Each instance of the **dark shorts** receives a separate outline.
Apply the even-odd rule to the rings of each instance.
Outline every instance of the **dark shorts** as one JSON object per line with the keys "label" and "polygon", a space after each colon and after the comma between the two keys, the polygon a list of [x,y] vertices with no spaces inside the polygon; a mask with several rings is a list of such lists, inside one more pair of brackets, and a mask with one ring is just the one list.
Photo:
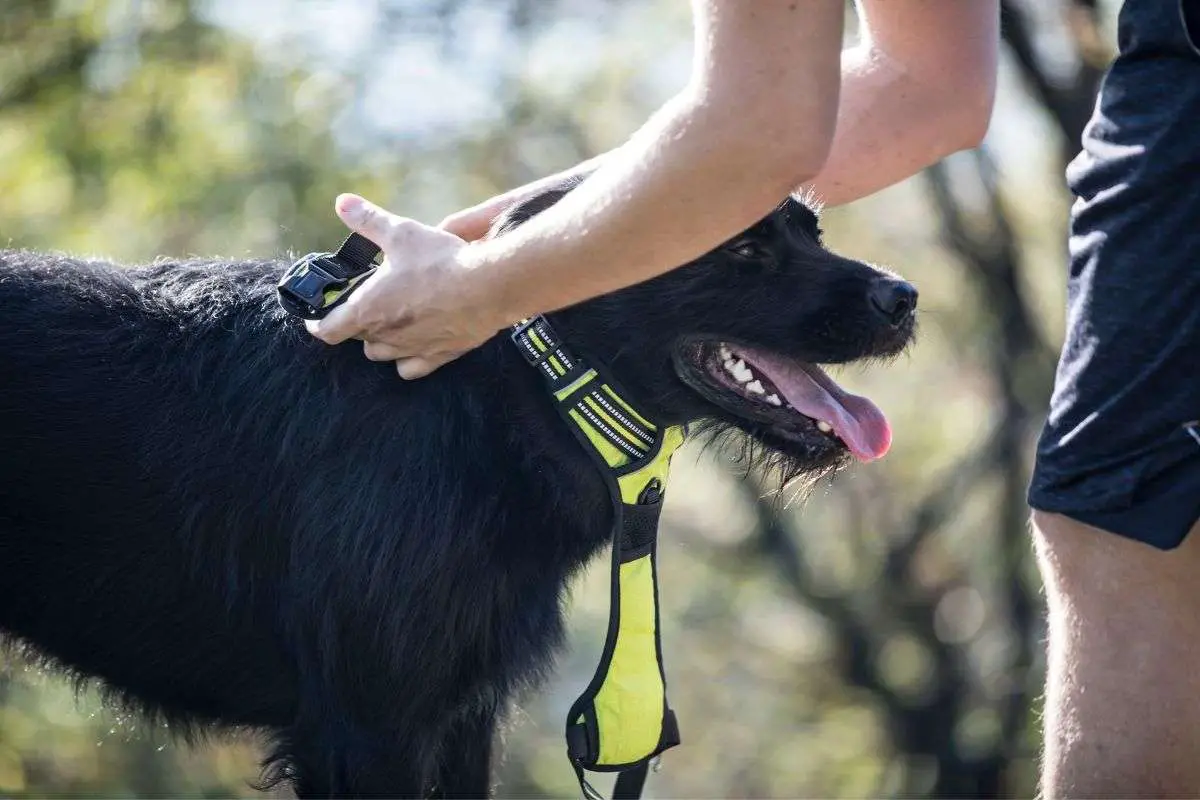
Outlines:
{"label": "dark shorts", "polygon": [[1107,77],[1080,153],[1067,170],[1068,183],[1076,198],[1071,218],[1067,330],[1047,422],[1039,441],[1029,500],[1032,507],[1060,514],[1165,549],[1177,546],[1200,516],[1200,54],[1189,39],[1181,10],[1193,0],[1138,0],[1124,4],[1120,26],[1122,53]]}

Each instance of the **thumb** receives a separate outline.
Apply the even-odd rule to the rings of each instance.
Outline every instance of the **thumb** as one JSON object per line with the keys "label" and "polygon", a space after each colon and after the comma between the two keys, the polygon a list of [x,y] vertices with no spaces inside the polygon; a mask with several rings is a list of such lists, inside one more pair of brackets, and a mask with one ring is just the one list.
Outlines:
{"label": "thumb", "polygon": [[363,236],[382,248],[396,245],[404,227],[404,223],[408,221],[389,212],[355,194],[340,194],[335,201],[335,211],[343,223],[351,230]]}

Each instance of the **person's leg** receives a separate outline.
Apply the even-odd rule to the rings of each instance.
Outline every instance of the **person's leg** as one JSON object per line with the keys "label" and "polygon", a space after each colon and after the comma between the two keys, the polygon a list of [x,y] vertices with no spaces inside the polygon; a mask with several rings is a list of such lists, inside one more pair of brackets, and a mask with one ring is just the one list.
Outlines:
{"label": "person's leg", "polygon": [[1163,550],[1080,523],[1065,516],[1035,511],[1033,518],[1038,563],[1044,582],[1049,617],[1048,670],[1045,700],[1042,793],[1045,798],[1200,797],[1200,525],[1196,525],[1177,549]]}

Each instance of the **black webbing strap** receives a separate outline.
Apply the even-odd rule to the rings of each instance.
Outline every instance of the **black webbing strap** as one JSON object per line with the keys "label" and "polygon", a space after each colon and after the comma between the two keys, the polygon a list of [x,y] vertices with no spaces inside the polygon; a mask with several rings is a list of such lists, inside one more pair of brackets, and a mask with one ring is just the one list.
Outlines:
{"label": "black webbing strap", "polygon": [[612,795],[612,800],[639,800],[650,768],[651,761],[646,761],[634,767],[619,774],[615,783]]}
{"label": "black webbing strap", "polygon": [[381,252],[381,248],[370,240],[356,233],[351,233],[338,248],[334,255],[336,261],[347,265],[353,269],[354,273],[345,277],[352,277],[369,271],[375,268],[377,258]]}
{"label": "black webbing strap", "polygon": [[299,259],[285,272],[278,285],[278,300],[285,310],[296,316],[307,319],[320,319],[349,296],[352,291],[377,267],[376,260],[382,251],[376,244],[356,233],[351,233],[335,253],[311,253]]}
{"label": "black webbing strap", "polygon": [[[651,761],[645,761],[635,766],[619,773],[613,787],[612,800],[639,800],[645,784],[650,768]],[[587,781],[583,768],[576,762],[574,768],[582,790],[585,800],[606,800],[606,798]]]}

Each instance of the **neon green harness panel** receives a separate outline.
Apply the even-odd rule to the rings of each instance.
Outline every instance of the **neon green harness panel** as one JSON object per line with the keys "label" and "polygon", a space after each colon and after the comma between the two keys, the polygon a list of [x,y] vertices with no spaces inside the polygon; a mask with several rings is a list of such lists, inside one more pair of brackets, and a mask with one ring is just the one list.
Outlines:
{"label": "neon green harness panel", "polygon": [[657,479],[661,485],[665,487],[669,475],[670,461],[675,451],[684,441],[684,434],[682,428],[675,426],[664,429],[659,451],[651,461],[643,467],[633,472],[618,476],[617,480],[620,488],[622,503],[629,505],[636,504],[641,493],[652,480]]}
{"label": "neon green harness panel", "polygon": [[593,700],[600,743],[598,764],[611,766],[632,763],[651,756],[658,748],[662,733],[665,687],[658,660],[655,611],[653,564],[650,555],[620,565],[619,625],[615,647],[601,688]]}
{"label": "neon green harness panel", "polygon": [[587,365],[563,347],[545,319],[538,317],[516,326],[512,339],[525,357],[547,380],[558,410],[606,479],[613,504],[614,519],[609,627],[603,656],[590,684],[571,707],[567,728],[568,752],[586,797],[598,796],[583,777],[584,770],[615,771],[634,778],[638,793],[650,759],[679,742],[678,729],[667,701],[658,627],[656,552],[657,525],[672,455],[685,440],[682,427],[655,425],[648,414],[639,412],[616,382],[597,365]]}

